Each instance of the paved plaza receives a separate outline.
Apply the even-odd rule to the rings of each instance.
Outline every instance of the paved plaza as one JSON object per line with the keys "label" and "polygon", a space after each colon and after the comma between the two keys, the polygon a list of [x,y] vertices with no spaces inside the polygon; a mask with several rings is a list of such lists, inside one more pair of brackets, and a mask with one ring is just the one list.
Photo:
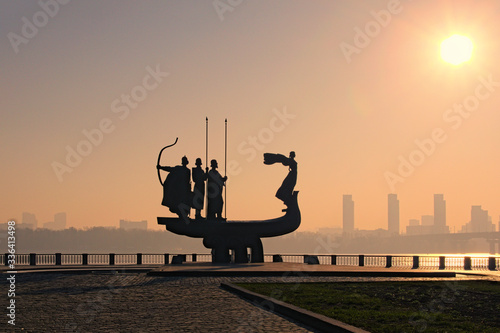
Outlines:
{"label": "paved plaza", "polygon": [[[32,332],[221,332],[313,332],[314,330],[276,314],[220,288],[220,282],[324,282],[398,280],[402,278],[393,278],[325,276],[308,277],[298,275],[258,277],[212,277],[150,276],[143,272],[126,272],[116,268],[110,271],[87,271],[81,274],[71,274],[58,272],[32,273],[17,273],[16,278],[16,322],[15,331]],[[13,331],[5,316],[0,331]],[[1,290],[8,290],[6,279],[2,277]],[[4,297],[2,308],[6,309],[7,304]],[[496,278],[490,276],[473,278]]]}
{"label": "paved plaza", "polygon": [[16,287],[16,331],[35,332],[234,332],[312,332],[310,330],[248,302],[220,288],[221,281],[263,281],[278,280],[271,278],[213,278],[151,277],[143,273],[125,273],[109,274],[105,273],[83,274],[56,274],[21,274],[17,276]]}

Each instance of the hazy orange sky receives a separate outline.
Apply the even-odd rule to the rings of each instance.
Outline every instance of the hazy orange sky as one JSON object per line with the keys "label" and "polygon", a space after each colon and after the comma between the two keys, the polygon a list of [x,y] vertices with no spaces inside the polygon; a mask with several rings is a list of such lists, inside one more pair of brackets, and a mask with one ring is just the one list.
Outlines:
{"label": "hazy orange sky", "polygon": [[[24,210],[36,214],[40,226],[62,210],[68,213],[68,227],[117,226],[120,219],[147,220],[150,227],[158,229],[156,217],[171,214],[161,205],[162,193],[155,167],[159,150],[179,137],[178,145],[163,152],[162,165],[177,165],[186,154],[192,167],[197,156],[205,160],[205,116],[210,120],[209,159],[217,158],[224,173],[224,119],[228,118],[228,174],[227,215],[229,219],[261,219],[281,216],[282,203],[273,196],[288,171],[282,165],[263,165],[263,152],[288,153],[291,149],[297,153],[299,201],[303,231],[342,225],[342,194],[352,194],[355,202],[355,227],[362,229],[387,228],[387,193],[399,194],[402,231],[410,219],[433,214],[433,193],[443,193],[447,204],[447,224],[454,230],[469,221],[471,205],[482,205],[491,215],[495,224],[499,221],[500,176],[500,73],[499,60],[500,3],[496,1],[373,1],[234,1],[83,1],[44,0],[38,1],[4,1],[0,3],[0,92],[1,128],[0,219],[20,218]],[[476,46],[471,61],[456,67],[440,60],[439,48],[441,41],[454,33],[469,36]]]}

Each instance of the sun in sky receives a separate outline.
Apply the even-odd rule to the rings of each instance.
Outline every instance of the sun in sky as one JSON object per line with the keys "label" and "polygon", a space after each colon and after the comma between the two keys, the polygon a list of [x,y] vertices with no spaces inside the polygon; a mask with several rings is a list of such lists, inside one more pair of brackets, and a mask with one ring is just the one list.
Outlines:
{"label": "sun in sky", "polygon": [[441,56],[444,61],[451,64],[456,66],[468,61],[471,58],[474,46],[471,40],[467,37],[462,35],[455,34],[450,37],[444,40],[441,44]]}

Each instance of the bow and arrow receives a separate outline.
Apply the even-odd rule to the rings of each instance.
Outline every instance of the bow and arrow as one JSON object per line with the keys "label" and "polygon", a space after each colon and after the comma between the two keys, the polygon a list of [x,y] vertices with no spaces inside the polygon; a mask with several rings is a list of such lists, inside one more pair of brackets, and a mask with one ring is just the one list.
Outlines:
{"label": "bow and arrow", "polygon": [[161,156],[164,150],[173,146],[177,143],[178,139],[178,137],[177,137],[174,143],[166,146],[161,149],[159,155],[158,154],[157,167],[158,180],[159,179],[161,185],[163,186],[164,183],[163,183],[160,172],[160,164]]}
{"label": "bow and arrow", "polygon": [[[173,146],[177,143],[178,139],[178,137],[177,136],[174,143],[166,146],[161,149],[158,156],[157,165],[157,172],[159,181],[162,186],[165,184],[162,180],[160,172],[160,164],[161,156],[164,150]],[[227,119],[225,119],[225,175],[226,177],[227,163]],[[206,162],[208,168],[208,117],[206,117]],[[226,202],[224,215],[226,215],[227,209],[227,188],[225,192],[225,196],[224,201]],[[207,208],[207,214],[208,212],[208,206]],[[208,191],[208,186],[207,188],[207,193]]]}

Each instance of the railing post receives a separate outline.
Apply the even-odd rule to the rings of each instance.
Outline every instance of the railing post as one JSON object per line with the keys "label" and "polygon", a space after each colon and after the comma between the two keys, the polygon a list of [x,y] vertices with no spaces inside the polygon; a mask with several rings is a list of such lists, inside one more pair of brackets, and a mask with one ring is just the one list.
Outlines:
{"label": "railing post", "polygon": [[412,269],[418,269],[419,267],[419,256],[413,256],[413,265]]}
{"label": "railing post", "polygon": [[62,263],[62,257],[61,253],[56,253],[55,256],[55,265],[61,265]]}
{"label": "railing post", "polygon": [[493,271],[496,270],[496,258],[494,257],[489,257],[488,260],[488,269]]}
{"label": "railing post", "polygon": [[472,264],[471,257],[467,256],[465,257],[464,258],[464,270],[471,270],[472,268]]}
{"label": "railing post", "polygon": [[197,260],[197,255],[198,254],[194,253],[192,255],[192,262],[196,262]]}
{"label": "railing post", "polygon": [[36,265],[36,253],[30,253],[29,257],[29,261],[30,265]]}
{"label": "railing post", "polygon": [[7,266],[8,266],[8,259],[9,253],[5,253],[4,256],[4,265]]}
{"label": "railing post", "polygon": [[281,255],[277,254],[276,254],[274,255],[273,256],[273,262],[283,262],[283,259]]}
{"label": "railing post", "polygon": [[115,265],[115,255],[114,253],[110,253],[109,256],[109,265]]}
{"label": "railing post", "polygon": [[337,263],[337,255],[331,255],[331,265],[336,265]]}
{"label": "railing post", "polygon": [[319,259],[317,255],[304,255],[304,263],[307,264],[319,264]]}
{"label": "railing post", "polygon": [[444,256],[440,256],[439,259],[439,268],[440,270],[444,270],[445,268],[445,258]]}
{"label": "railing post", "polygon": [[83,253],[82,256],[82,265],[88,265],[88,255],[87,253]]}
{"label": "railing post", "polygon": [[142,265],[142,253],[137,253],[137,265]]}
{"label": "railing post", "polygon": [[166,253],[164,255],[164,265],[168,265],[169,263],[169,255],[170,254]]}
{"label": "railing post", "polygon": [[365,260],[364,261],[365,257],[364,255],[359,255],[359,265],[360,267],[364,266]]}
{"label": "railing post", "polygon": [[388,255],[387,257],[386,255],[386,266],[384,267],[388,268],[391,268],[392,266],[392,256]]}

